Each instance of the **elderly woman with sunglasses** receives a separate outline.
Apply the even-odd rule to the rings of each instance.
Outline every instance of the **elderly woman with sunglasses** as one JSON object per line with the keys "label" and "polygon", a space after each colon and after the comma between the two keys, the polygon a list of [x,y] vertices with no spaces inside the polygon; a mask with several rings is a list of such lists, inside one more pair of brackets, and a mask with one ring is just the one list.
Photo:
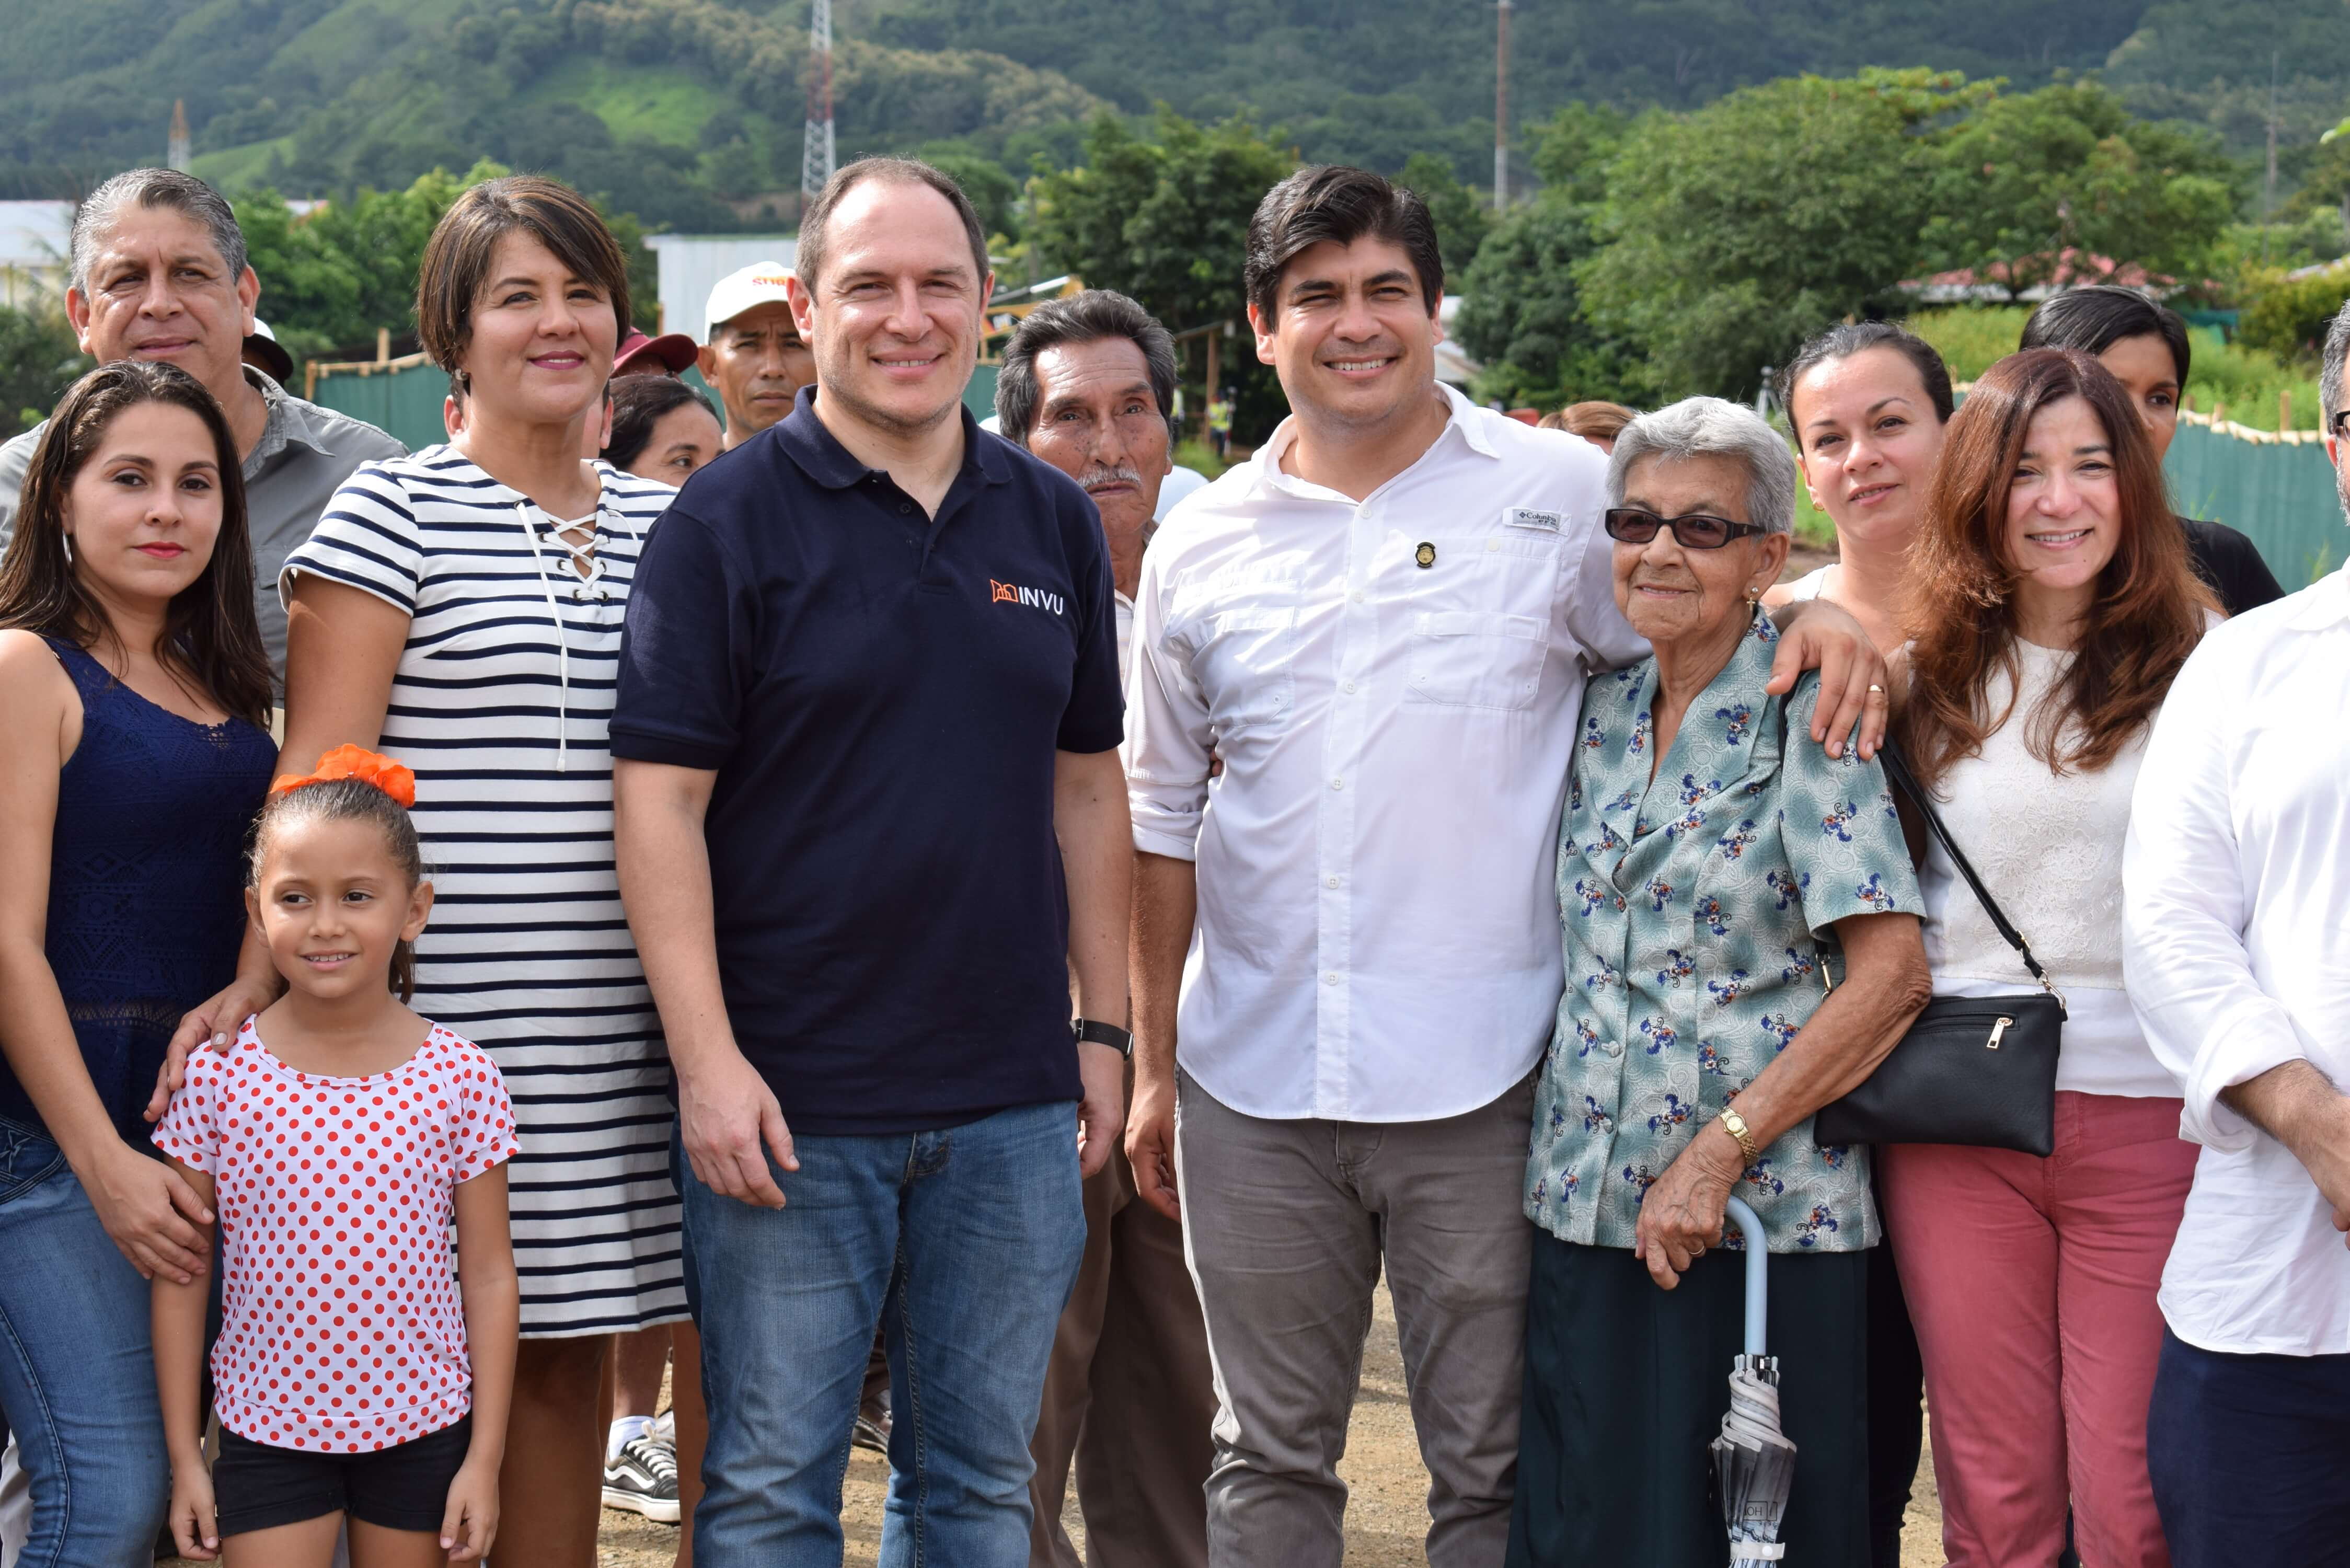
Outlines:
{"label": "elderly woman with sunglasses", "polygon": [[1797,472],[1783,439],[1745,409],[1700,397],[1638,419],[1617,438],[1608,475],[1615,597],[1653,657],[1588,685],[1556,863],[1567,981],[1540,1081],[1523,1203],[1537,1228],[1528,1313],[1525,1397],[1509,1561],[1513,1568],[1607,1563],[1693,1568],[1723,1561],[1721,1515],[1709,1499],[1708,1446],[1728,1405],[1726,1375],[1741,1347],[1743,1236],[1724,1237],[1725,1199],[1735,1191],[1760,1214],[1771,1259],[1771,1349],[1783,1365],[1783,1423],[1799,1455],[1783,1539],[1806,1568],[1864,1568],[1867,1562],[1865,1373],[1866,1251],[1878,1241],[1866,1149],[1817,1146],[1812,1115],[1872,1073],[1930,996],[1916,884],[1884,773],[1850,745],[1835,757],[1809,739],[1819,689],[1808,674],[1783,697],[1767,691],[1777,630],[1757,604],[1786,560]]}

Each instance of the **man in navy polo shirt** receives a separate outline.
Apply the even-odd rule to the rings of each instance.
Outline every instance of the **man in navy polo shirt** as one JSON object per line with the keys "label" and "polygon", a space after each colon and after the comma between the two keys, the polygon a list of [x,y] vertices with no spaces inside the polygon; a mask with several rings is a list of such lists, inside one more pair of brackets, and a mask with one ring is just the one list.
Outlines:
{"label": "man in navy polo shirt", "polygon": [[698,472],[650,538],[633,588],[613,724],[622,891],[677,1067],[677,1168],[712,1426],[694,1544],[704,1568],[839,1563],[838,1487],[877,1320],[886,1334],[892,1375],[891,1490],[882,1559],[1016,1568],[1028,1555],[1030,1441],[1055,1331],[1085,1240],[1079,1181],[1105,1163],[1121,1131],[1129,848],[1110,566],[1094,506],[1072,480],[979,429],[962,407],[992,283],[979,220],[953,182],[924,164],[875,158],[843,168],[804,214],[792,303],[818,373],[791,415]]}

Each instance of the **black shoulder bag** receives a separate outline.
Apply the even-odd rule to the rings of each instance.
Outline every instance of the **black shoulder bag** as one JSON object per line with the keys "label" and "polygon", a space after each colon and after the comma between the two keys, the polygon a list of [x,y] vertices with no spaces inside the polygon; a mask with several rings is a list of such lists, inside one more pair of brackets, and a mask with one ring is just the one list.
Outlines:
{"label": "black shoulder bag", "polygon": [[2026,944],[1952,838],[1931,798],[1888,741],[1878,756],[1892,783],[1914,804],[2002,938],[2017,951],[2041,991],[1992,997],[1935,996],[1869,1079],[1816,1113],[1814,1137],[1819,1145],[1924,1143],[2006,1148],[2044,1158],[2053,1152],[2054,1085],[2066,1006]]}

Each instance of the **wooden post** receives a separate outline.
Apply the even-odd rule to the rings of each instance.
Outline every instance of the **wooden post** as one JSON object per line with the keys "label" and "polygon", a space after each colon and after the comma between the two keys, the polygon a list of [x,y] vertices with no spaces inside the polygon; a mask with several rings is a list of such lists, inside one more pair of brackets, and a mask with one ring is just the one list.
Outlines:
{"label": "wooden post", "polygon": [[2279,397],[2279,418],[2278,430],[2282,432],[2292,429],[2291,397],[2289,389],[2280,389]]}
{"label": "wooden post", "polygon": [[2212,422],[2215,429],[2224,421],[2225,407],[2223,400],[2215,400],[2212,413]]}
{"label": "wooden post", "polygon": [[316,390],[318,379],[318,366],[316,360],[305,360],[305,401],[316,401]]}
{"label": "wooden post", "polygon": [[1206,349],[1205,395],[1201,416],[1201,439],[1204,444],[1211,441],[1209,431],[1211,416],[1207,410],[1217,400],[1219,380],[1221,332],[1211,331],[1205,336]]}
{"label": "wooden post", "polygon": [[380,364],[388,363],[390,358],[390,334],[388,328],[379,327],[377,335],[377,349],[376,363]]}

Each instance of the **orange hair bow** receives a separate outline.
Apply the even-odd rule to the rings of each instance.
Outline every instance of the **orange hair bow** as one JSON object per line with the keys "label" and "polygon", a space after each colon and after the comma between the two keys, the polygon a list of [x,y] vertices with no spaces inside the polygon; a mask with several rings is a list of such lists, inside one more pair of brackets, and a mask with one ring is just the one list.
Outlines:
{"label": "orange hair bow", "polygon": [[415,780],[411,769],[379,753],[348,743],[324,753],[313,773],[306,776],[279,775],[269,788],[272,794],[288,792],[309,784],[353,778],[375,785],[404,808],[412,808],[415,801]]}

